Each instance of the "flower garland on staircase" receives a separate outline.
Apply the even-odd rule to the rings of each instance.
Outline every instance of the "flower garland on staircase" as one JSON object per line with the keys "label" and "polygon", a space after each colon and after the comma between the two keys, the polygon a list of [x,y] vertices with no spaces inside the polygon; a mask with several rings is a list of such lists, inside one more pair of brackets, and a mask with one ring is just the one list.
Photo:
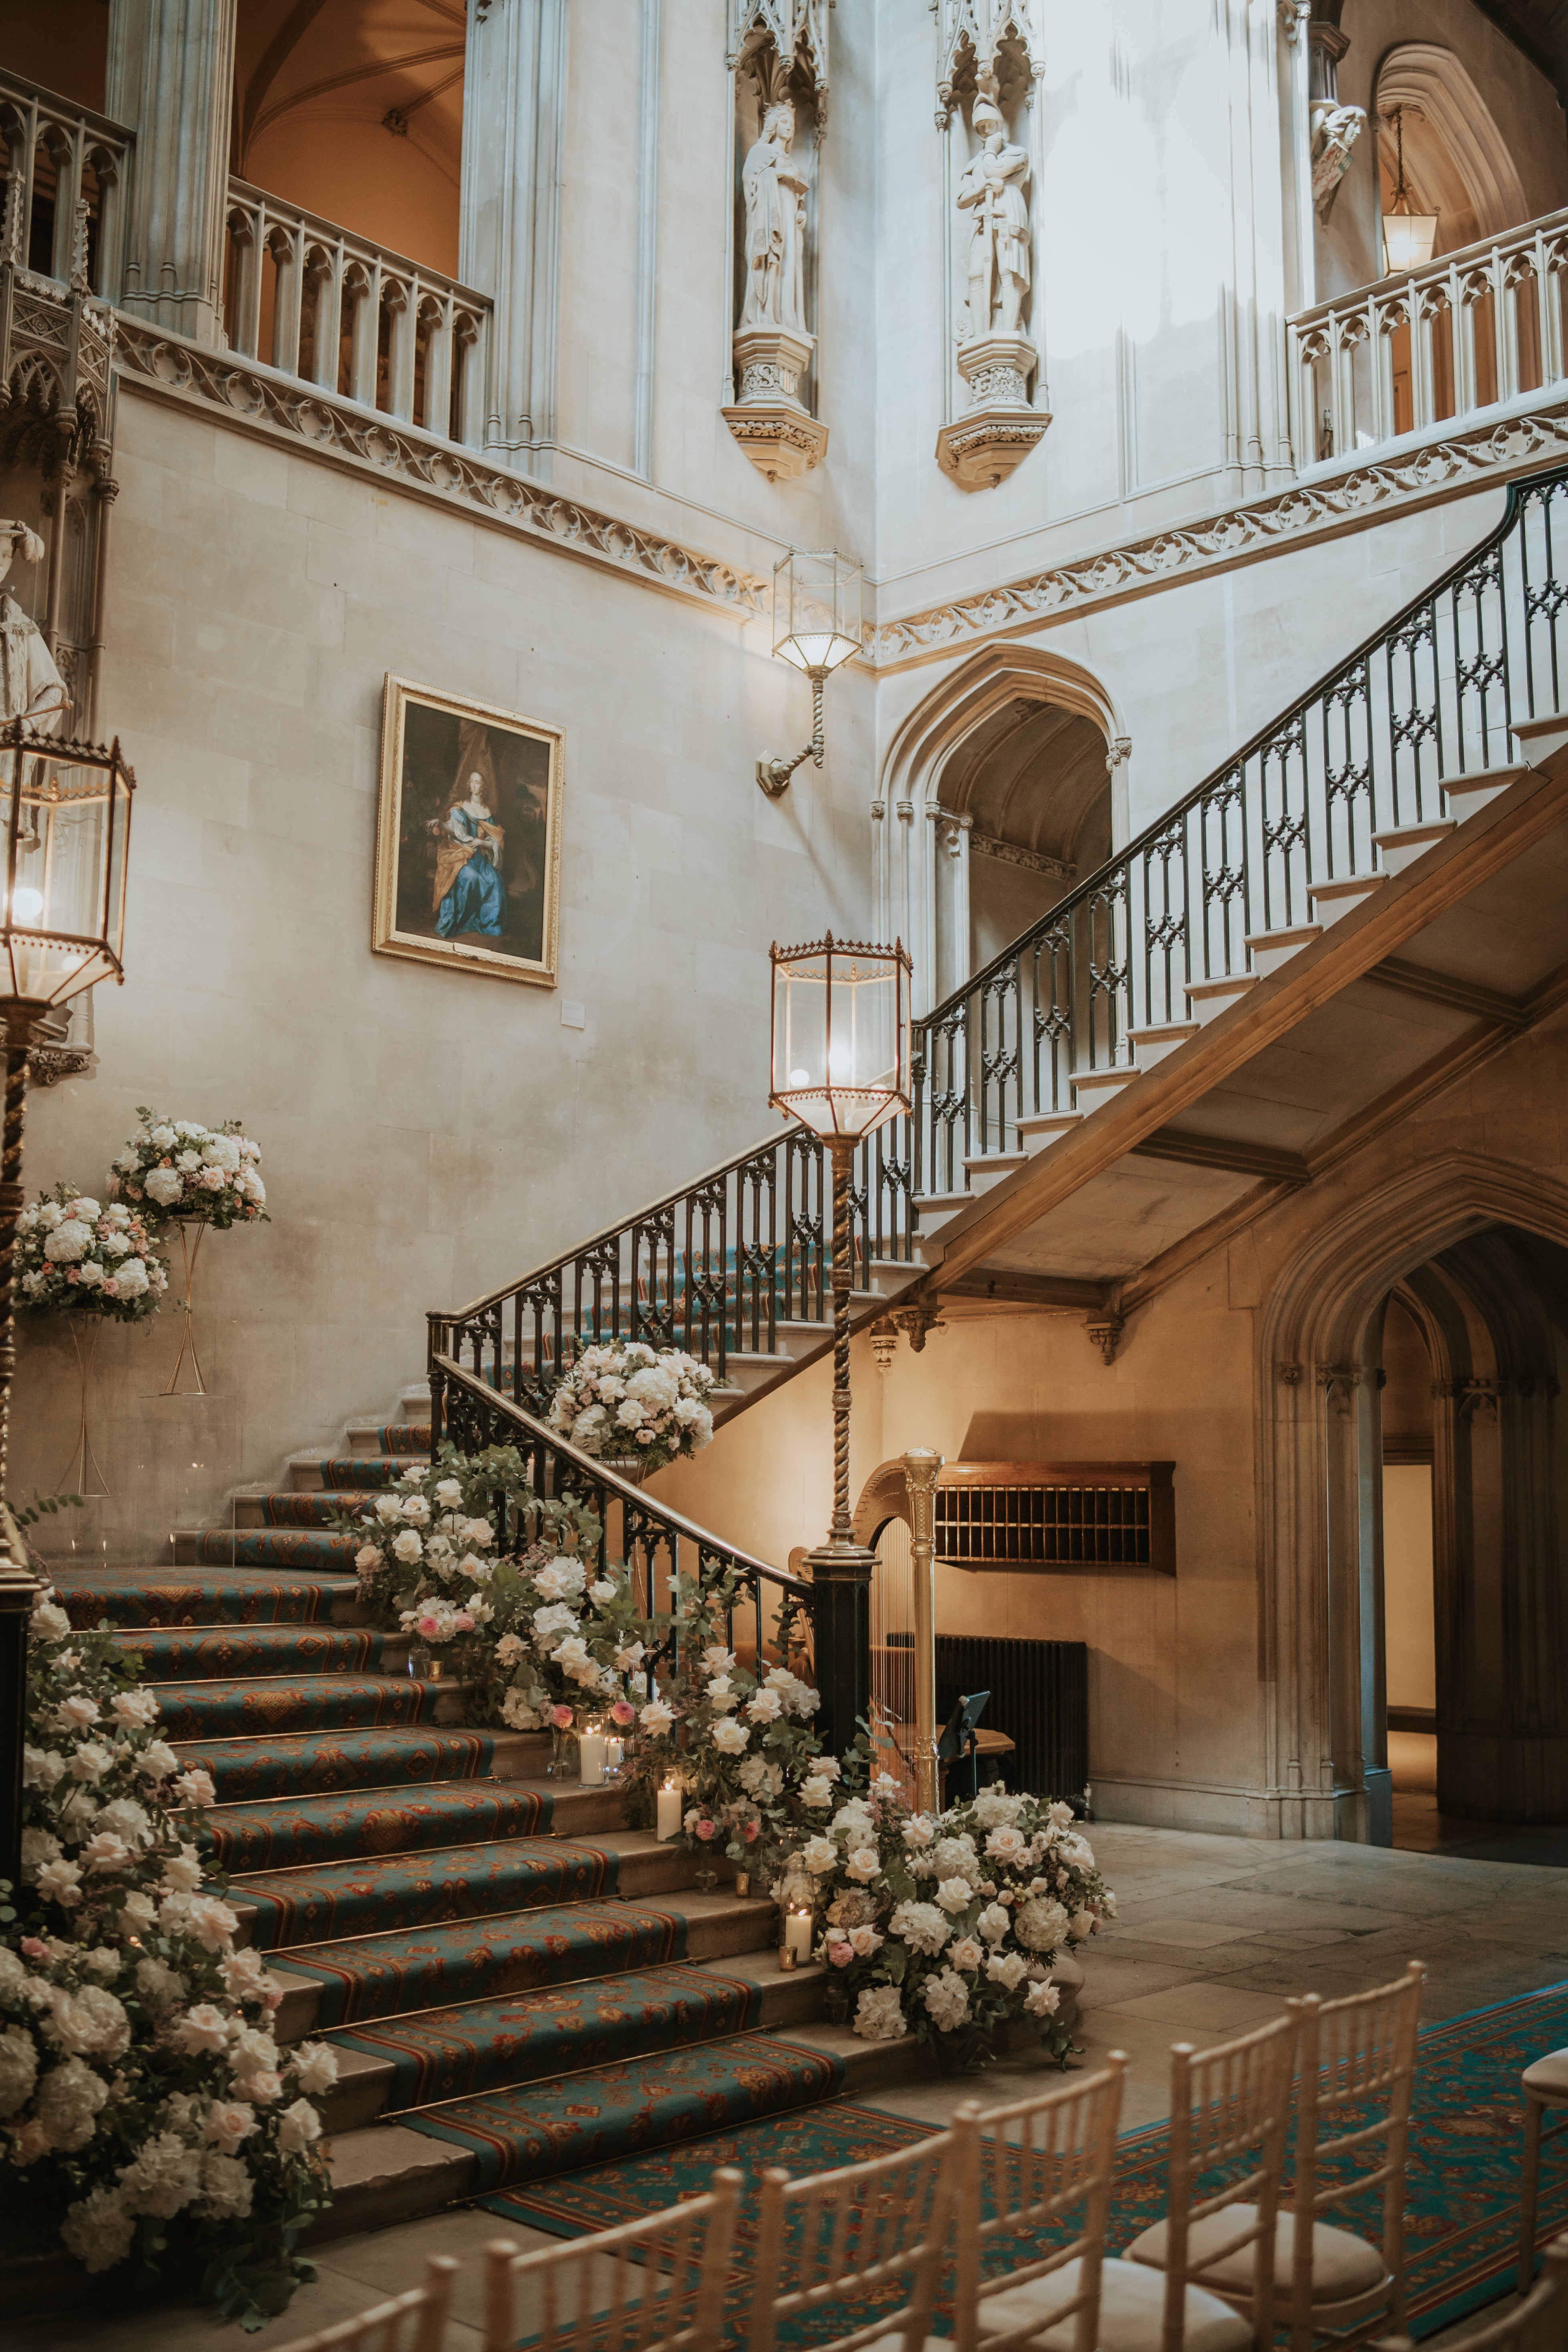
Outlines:
{"label": "flower garland on staircase", "polygon": [[76,1633],[47,1592],[35,1607],[29,1633],[22,1885],[0,1917],[0,2246],[12,2258],[58,2243],[94,2273],[137,2260],[144,2273],[200,2269],[205,2292],[229,2315],[254,2327],[284,2307],[298,2280],[313,2275],[293,2249],[328,2197],[316,2098],[337,2078],[337,2053],[322,2042],[280,2048],[269,2022],[282,1991],[254,1950],[236,1948],[237,1916],[197,1843],[214,1786],[203,1770],[181,1771],[175,1751],[159,1736],[157,1697],[137,1687],[137,1665],[106,1633]]}

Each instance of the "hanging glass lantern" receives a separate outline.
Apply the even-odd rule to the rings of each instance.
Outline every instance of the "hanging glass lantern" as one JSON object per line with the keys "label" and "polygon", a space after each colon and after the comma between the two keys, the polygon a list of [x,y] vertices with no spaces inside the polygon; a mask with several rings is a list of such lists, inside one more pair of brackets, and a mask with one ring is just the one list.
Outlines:
{"label": "hanging glass lantern", "polygon": [[0,730],[0,814],[5,859],[0,920],[0,997],[42,1006],[58,1006],[104,979],[121,980],[127,852],[133,777],[116,743],[107,749],[60,741],[17,720]]}

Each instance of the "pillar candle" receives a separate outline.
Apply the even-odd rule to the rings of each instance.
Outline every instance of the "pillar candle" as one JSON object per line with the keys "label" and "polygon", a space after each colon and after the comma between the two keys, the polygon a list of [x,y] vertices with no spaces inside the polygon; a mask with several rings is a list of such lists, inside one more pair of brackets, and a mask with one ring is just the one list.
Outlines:
{"label": "pillar candle", "polygon": [[614,1736],[606,1736],[604,1771],[605,1777],[608,1779],[619,1773],[624,1766],[625,1757],[625,1744],[622,1739]]}
{"label": "pillar candle", "polygon": [[674,1783],[666,1783],[658,1789],[657,1798],[657,1837],[661,1843],[679,1835],[682,1816],[682,1790]]}
{"label": "pillar candle", "polygon": [[784,1916],[782,1942],[784,1948],[793,1950],[800,1960],[809,1958],[812,1942],[813,1915],[803,1909],[789,1909]]}
{"label": "pillar candle", "polygon": [[600,1786],[604,1782],[606,1746],[606,1738],[603,1731],[595,1727],[585,1727],[579,1736],[579,1778],[584,1787]]}

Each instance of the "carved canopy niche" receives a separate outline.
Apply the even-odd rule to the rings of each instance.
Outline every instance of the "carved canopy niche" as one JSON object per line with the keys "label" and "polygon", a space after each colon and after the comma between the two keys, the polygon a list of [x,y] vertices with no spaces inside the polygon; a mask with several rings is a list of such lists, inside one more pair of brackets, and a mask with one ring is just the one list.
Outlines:
{"label": "carved canopy niche", "polygon": [[721,412],[743,455],[770,480],[793,478],[818,463],[827,444],[827,428],[814,416],[800,386],[815,353],[816,203],[815,158],[825,130],[828,81],[828,0],[730,0],[728,59],[734,79],[736,176],[732,353],[735,397]]}

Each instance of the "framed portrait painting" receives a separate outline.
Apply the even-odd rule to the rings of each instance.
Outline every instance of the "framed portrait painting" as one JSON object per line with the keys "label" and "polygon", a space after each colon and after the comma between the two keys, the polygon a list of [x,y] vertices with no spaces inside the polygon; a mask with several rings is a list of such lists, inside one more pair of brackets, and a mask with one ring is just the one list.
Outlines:
{"label": "framed portrait painting", "polygon": [[552,987],[556,982],[563,734],[524,717],[387,675],[384,699],[373,942],[374,950],[535,985]]}

